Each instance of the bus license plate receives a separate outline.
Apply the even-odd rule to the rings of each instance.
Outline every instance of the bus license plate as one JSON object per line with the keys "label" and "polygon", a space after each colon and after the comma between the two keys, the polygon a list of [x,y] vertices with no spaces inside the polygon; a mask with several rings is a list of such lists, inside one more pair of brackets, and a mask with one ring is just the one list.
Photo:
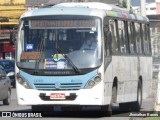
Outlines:
{"label": "bus license plate", "polygon": [[50,98],[51,99],[65,99],[65,94],[63,93],[51,93]]}

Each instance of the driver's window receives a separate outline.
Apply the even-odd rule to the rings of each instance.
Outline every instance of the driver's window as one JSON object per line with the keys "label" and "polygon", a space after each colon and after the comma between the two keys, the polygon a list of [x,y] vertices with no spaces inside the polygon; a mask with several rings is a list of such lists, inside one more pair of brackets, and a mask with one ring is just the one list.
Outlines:
{"label": "driver's window", "polygon": [[93,33],[87,33],[85,36],[85,42],[82,44],[81,49],[84,50],[96,50],[97,46],[97,38],[95,34]]}

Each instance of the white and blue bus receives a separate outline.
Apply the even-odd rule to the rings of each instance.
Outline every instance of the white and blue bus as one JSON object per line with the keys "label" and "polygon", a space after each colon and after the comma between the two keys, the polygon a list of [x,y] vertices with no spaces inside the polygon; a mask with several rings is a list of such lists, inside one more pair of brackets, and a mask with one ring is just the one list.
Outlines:
{"label": "white and blue bus", "polygon": [[[152,78],[152,63],[149,26],[149,20],[145,17],[138,15],[131,14],[127,11],[116,6],[95,2],[89,2],[87,3],[61,3],[49,8],[42,8],[28,11],[21,16],[17,42],[16,61],[16,87],[18,104],[23,105],[31,105],[33,110],[39,110],[44,107],[49,105],[52,106],[60,105],[62,107],[67,105],[71,107],[78,106],[97,106],[101,107],[103,111],[109,111],[111,114],[111,107],[113,103],[119,103],[121,110],[126,110],[130,108],[138,111],[141,107],[142,99],[147,97],[150,93],[151,82]],[[92,36],[92,41],[87,42],[88,36]],[[81,47],[84,45],[89,47]]]}

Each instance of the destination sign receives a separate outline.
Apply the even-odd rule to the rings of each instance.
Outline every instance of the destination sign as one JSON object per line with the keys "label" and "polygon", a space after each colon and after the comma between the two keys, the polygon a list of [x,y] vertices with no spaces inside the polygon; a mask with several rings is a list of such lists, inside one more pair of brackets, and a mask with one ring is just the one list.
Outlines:
{"label": "destination sign", "polygon": [[22,52],[21,57],[21,59],[39,59],[40,55],[40,52]]}
{"label": "destination sign", "polygon": [[95,20],[89,19],[91,20],[31,20],[30,23],[30,27],[33,28],[44,28],[48,27],[46,28],[51,27],[95,27]]}

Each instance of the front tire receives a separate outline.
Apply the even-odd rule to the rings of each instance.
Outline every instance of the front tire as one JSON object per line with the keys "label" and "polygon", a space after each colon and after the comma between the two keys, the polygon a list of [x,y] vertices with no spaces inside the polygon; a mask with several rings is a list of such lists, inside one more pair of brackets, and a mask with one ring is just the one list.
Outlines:
{"label": "front tire", "polygon": [[111,100],[110,105],[103,106],[102,109],[103,112],[105,116],[110,116],[108,117],[112,116],[112,107],[113,103],[116,103],[117,101],[117,89],[116,85],[113,85],[112,90],[112,96]]}

